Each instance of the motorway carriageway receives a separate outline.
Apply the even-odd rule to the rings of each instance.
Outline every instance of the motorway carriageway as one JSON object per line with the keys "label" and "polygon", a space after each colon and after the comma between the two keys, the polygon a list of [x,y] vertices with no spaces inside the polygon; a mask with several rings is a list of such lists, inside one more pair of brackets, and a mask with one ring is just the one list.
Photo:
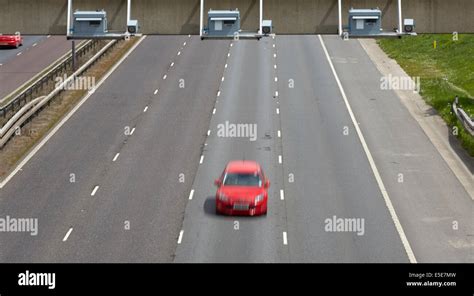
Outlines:
{"label": "motorway carriageway", "polygon": [[71,50],[71,42],[67,40],[65,36],[23,36],[23,45],[17,49],[4,47],[0,47],[0,100],[14,91],[19,87],[49,66],[66,53]]}
{"label": "motorway carriageway", "polygon": [[[26,233],[0,233],[0,262],[473,262],[472,229],[472,201],[429,140],[393,92],[380,90],[380,74],[357,40],[344,41],[335,36],[309,36],[279,36],[258,41],[200,40],[198,36],[147,36],[132,53],[62,126],[0,190],[0,216],[38,218],[39,229],[37,237]],[[242,158],[260,161],[271,181],[268,217],[227,217],[215,215],[213,180],[218,177],[229,160]],[[218,137],[217,126],[226,123],[257,124],[257,138]],[[355,218],[364,220],[363,233],[326,231],[325,220],[335,218]],[[459,230],[452,231],[453,220],[459,221]],[[404,183],[398,183],[399,173],[405,174]]]}

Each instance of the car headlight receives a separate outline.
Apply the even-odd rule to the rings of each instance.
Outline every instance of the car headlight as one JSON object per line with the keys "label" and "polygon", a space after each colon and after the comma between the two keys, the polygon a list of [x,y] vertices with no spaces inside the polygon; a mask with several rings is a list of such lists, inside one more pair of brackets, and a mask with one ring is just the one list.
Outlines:
{"label": "car headlight", "polygon": [[261,202],[261,200],[262,202],[264,198],[264,194],[259,194],[261,195],[256,196],[255,200],[255,204],[257,204]]}
{"label": "car headlight", "polygon": [[225,194],[221,193],[218,195],[219,200],[225,202],[229,201],[228,200],[228,198]]}

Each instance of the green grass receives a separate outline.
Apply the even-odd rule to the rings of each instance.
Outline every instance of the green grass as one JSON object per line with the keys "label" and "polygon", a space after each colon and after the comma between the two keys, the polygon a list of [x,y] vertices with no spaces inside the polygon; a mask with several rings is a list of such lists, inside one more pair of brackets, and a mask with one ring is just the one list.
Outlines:
{"label": "green grass", "polygon": [[[474,34],[460,34],[457,41],[453,40],[453,34],[423,34],[416,37],[405,37],[401,39],[378,39],[379,46],[392,58],[412,77],[420,77],[421,83],[421,95],[427,103],[435,108],[443,119],[451,126],[457,126],[460,131],[458,137],[462,145],[470,155],[474,157],[474,139],[462,126],[451,112],[450,105],[453,101],[455,96],[459,96],[460,105],[470,116],[474,116]],[[437,45],[434,49],[434,40]]]}

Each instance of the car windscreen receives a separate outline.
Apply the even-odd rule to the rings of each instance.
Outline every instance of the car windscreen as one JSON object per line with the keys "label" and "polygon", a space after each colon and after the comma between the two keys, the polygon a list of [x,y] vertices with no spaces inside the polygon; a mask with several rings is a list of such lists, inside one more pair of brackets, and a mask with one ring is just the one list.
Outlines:
{"label": "car windscreen", "polygon": [[252,174],[244,173],[246,174],[238,173],[229,173],[224,176],[224,179],[223,184],[227,186],[256,186],[261,187],[262,183],[259,174],[255,173],[256,174]]}

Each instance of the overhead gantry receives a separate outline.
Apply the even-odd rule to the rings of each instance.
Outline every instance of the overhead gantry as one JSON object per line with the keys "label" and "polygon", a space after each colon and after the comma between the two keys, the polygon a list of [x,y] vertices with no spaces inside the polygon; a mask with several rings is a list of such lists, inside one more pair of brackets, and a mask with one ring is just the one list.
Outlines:
{"label": "overhead gantry", "polygon": [[[402,20],[402,0],[398,0],[398,27],[396,33],[392,32],[380,32],[380,34],[376,34],[376,35],[383,36],[391,36],[412,35],[416,35],[416,33],[410,32],[406,30],[404,30],[404,26]],[[342,15],[342,0],[338,0],[338,34],[342,37],[345,33],[343,28]],[[414,22],[412,19],[409,19],[405,20],[405,25],[414,26]],[[369,35],[372,36],[376,36],[374,35]]]}
{"label": "overhead gantry", "polygon": [[[240,28],[240,13],[235,15],[236,10],[209,11],[213,16],[208,15],[208,20],[216,22],[212,23],[208,23],[208,28],[204,29],[204,20],[205,0],[200,0],[200,26],[199,32],[201,39],[208,38],[255,38],[259,39],[264,36],[268,35],[272,28],[264,28],[264,24],[271,24],[271,21],[263,21],[263,0],[259,0],[259,27],[257,32],[243,31]],[[222,29],[222,22],[227,22],[228,30]],[[210,28],[211,24],[215,26],[215,28]],[[227,18],[226,14],[230,14]],[[235,23],[231,22],[235,21]]]}
{"label": "overhead gantry", "polygon": [[108,32],[107,16],[106,11],[77,11],[73,13],[73,0],[68,0],[67,11],[67,34],[66,32],[67,39],[126,39],[132,35],[136,35],[138,32],[138,20],[131,20],[131,0],[127,0],[127,30],[123,33],[112,33]]}

